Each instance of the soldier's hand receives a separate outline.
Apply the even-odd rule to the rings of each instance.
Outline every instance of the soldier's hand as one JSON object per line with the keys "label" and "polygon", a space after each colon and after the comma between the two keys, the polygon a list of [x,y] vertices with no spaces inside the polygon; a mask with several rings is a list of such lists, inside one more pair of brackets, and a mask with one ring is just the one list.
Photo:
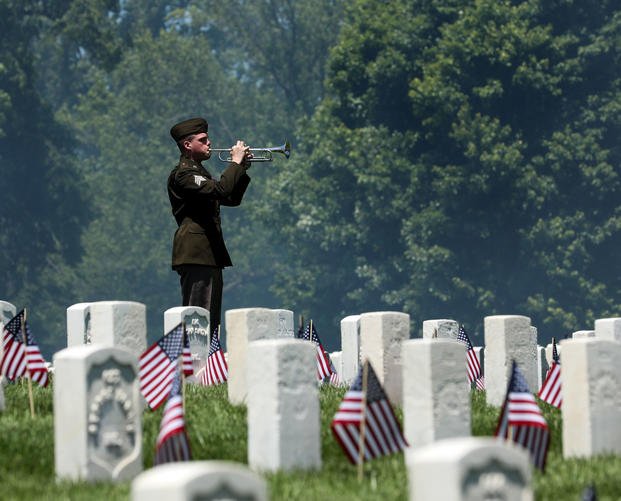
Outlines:
{"label": "soldier's hand", "polygon": [[245,163],[246,159],[253,156],[249,151],[250,147],[246,145],[242,140],[238,140],[236,144],[232,146],[230,151],[231,155],[231,160],[236,163],[240,164]]}

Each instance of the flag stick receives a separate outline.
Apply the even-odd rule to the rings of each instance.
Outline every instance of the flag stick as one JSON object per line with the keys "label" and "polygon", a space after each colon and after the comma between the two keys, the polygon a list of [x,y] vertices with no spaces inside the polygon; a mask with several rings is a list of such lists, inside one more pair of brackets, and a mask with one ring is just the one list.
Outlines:
{"label": "flag stick", "polygon": [[364,439],[366,431],[366,415],[367,397],[368,375],[368,362],[366,359],[363,366],[362,389],[362,404],[361,421],[359,438],[358,449],[358,481],[361,482],[363,478],[363,469],[364,447]]}
{"label": "flag stick", "polygon": [[24,308],[24,313],[23,320],[21,324],[22,335],[23,337],[24,346],[26,361],[26,365],[28,373],[28,387],[30,408],[31,416],[33,419],[35,415],[34,404],[32,386],[32,379],[31,372],[29,367],[28,360],[27,345],[28,347],[26,332],[25,327],[27,312],[26,308]]}

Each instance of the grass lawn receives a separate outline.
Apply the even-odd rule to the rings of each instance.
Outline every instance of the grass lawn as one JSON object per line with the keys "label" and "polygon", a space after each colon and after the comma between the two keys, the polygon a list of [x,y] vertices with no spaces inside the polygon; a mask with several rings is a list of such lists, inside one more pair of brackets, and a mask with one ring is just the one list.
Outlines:
{"label": "grass lawn", "polygon": [[[42,499],[47,500],[129,500],[130,484],[56,482],[54,473],[52,388],[34,388],[36,418],[30,418],[27,389],[23,383],[4,387],[7,410],[0,414],[0,500]],[[323,468],[317,472],[297,472],[265,475],[272,500],[407,500],[408,487],[403,453],[368,462],[364,468],[364,480],[359,484],[356,468],[348,462],[330,432],[329,424],[344,394],[344,389],[322,387],[320,391],[322,431],[321,435]],[[229,405],[225,385],[213,388],[188,386],[186,392],[186,422],[194,459],[211,459],[230,460],[245,463],[247,452],[246,407]],[[596,485],[599,500],[621,500],[621,457],[609,456],[586,460],[563,460],[561,452],[561,411],[540,403],[553,433],[546,474],[534,473],[534,487],[537,500],[580,500],[584,488],[591,483]],[[486,406],[484,394],[472,392],[472,435],[492,435],[500,409]],[[143,418],[143,457],[145,469],[152,467],[155,443],[162,412],[161,408],[157,412],[145,411]]]}

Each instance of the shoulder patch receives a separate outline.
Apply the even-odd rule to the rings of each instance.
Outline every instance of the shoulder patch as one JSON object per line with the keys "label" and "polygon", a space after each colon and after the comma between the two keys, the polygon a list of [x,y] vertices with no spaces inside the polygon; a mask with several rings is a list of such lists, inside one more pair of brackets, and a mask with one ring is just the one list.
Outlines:
{"label": "shoulder patch", "polygon": [[194,180],[197,185],[200,186],[202,182],[206,181],[206,179],[204,176],[198,175],[194,175]]}

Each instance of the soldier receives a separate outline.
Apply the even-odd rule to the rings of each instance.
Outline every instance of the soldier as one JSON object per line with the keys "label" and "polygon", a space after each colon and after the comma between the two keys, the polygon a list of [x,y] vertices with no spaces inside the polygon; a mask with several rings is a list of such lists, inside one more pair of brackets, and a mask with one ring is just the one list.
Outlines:
{"label": "soldier", "polygon": [[192,118],[174,125],[169,132],[181,151],[179,163],[171,172],[168,179],[168,193],[173,214],[178,225],[173,241],[172,268],[179,273],[183,305],[199,306],[209,310],[211,331],[220,324],[223,282],[222,273],[223,267],[233,266],[222,235],[219,205],[238,206],[251,179],[246,172],[252,163],[248,161],[252,156],[247,145],[239,139],[230,151],[231,160],[217,181],[202,165],[202,161],[209,159],[211,155],[211,144],[208,134],[208,124],[204,118]]}

